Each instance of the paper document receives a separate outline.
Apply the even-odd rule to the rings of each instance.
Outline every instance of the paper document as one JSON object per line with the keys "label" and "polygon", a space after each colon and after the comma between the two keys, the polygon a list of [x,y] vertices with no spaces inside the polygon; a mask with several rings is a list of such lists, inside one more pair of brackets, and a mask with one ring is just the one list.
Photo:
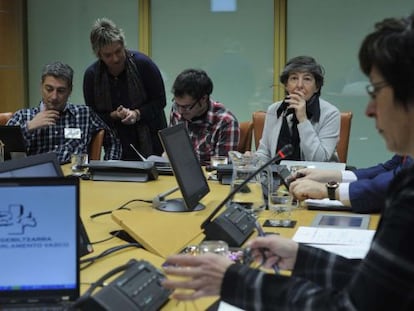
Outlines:
{"label": "paper document", "polygon": [[348,258],[364,258],[369,249],[376,230],[349,229],[337,228],[302,227],[299,227],[294,236],[293,240],[300,243],[308,244],[315,247],[321,248]]}
{"label": "paper document", "polygon": [[327,198],[323,199],[306,199],[305,202],[306,204],[316,206],[344,206],[342,202],[337,200],[331,200]]}

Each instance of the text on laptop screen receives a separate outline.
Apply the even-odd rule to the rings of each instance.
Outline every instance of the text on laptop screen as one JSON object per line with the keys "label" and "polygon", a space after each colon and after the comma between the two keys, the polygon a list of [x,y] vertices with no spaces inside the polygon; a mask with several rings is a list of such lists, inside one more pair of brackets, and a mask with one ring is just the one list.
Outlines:
{"label": "text on laptop screen", "polygon": [[77,231],[78,213],[78,191],[76,185],[64,184],[43,184],[39,181],[39,185],[0,181],[0,250],[2,257],[0,268],[0,291],[23,291],[65,289],[75,288],[77,284],[77,243],[78,235]]}

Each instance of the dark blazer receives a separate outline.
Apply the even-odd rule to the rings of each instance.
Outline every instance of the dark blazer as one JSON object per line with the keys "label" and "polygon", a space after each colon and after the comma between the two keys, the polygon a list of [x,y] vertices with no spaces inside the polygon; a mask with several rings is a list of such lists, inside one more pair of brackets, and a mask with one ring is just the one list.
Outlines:
{"label": "dark blazer", "polygon": [[359,180],[350,183],[349,188],[349,195],[353,212],[360,213],[372,213],[379,212],[384,208],[386,195],[389,184],[394,177],[402,168],[411,166],[414,160],[410,157],[406,157],[395,155],[390,160],[372,167],[361,169],[354,170],[354,172]]}

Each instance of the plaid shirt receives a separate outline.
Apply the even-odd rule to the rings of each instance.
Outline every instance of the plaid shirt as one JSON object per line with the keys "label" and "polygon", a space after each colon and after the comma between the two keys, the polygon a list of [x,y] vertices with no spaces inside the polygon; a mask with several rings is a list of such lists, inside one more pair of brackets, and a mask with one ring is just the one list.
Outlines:
{"label": "plaid shirt", "polygon": [[233,265],[227,270],[222,284],[221,299],[246,310],[381,310],[414,310],[414,248],[411,241],[414,236],[414,168],[404,170],[394,180],[390,186],[381,220],[369,252],[363,260],[350,260],[322,250],[306,246],[300,244],[295,266],[291,277],[267,274],[255,269],[240,265]]}
{"label": "plaid shirt", "polygon": [[[57,122],[56,125],[44,127],[29,131],[27,127],[27,122],[33,119],[36,114],[40,112],[41,103],[39,107],[19,110],[13,114],[12,118],[8,121],[7,125],[20,125],[26,142],[27,152],[28,155],[51,152],[55,152],[61,164],[68,163],[73,153],[87,153],[92,136],[101,129],[105,129],[104,145],[105,155],[105,160],[120,158],[121,148],[119,141],[114,134],[98,116],[87,106],[68,103]],[[81,135],[81,139],[65,138],[65,128],[80,129]]]}
{"label": "plaid shirt", "polygon": [[177,124],[185,121],[188,132],[197,155],[202,165],[210,164],[210,157],[213,155],[223,155],[227,156],[229,151],[237,149],[238,145],[240,132],[238,122],[235,116],[220,103],[211,101],[207,112],[202,116],[189,121],[182,119],[181,114],[173,108],[170,115],[170,126],[178,125]]}

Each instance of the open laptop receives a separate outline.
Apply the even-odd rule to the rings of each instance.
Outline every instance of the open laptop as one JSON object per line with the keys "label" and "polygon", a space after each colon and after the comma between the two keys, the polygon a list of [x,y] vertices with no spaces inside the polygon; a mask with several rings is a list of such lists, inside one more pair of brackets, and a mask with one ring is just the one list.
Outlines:
{"label": "open laptop", "polygon": [[26,156],[26,146],[25,142],[20,126],[10,126],[0,125],[0,140],[4,145],[4,160],[7,160],[21,158]]}
{"label": "open laptop", "polygon": [[0,247],[2,256],[0,268],[0,310],[8,310],[20,307],[29,310],[34,307],[46,310],[48,306],[68,308],[71,303],[79,297],[80,287],[78,254],[80,241],[78,233],[79,219],[79,180],[75,178],[7,178],[0,179]]}

